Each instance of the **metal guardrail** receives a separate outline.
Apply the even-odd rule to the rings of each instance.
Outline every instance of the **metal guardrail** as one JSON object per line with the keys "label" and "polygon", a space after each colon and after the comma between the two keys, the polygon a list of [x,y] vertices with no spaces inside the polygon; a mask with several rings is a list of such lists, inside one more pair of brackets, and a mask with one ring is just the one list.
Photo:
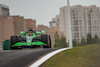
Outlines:
{"label": "metal guardrail", "polygon": [[0,45],[3,45],[2,41],[1,43],[0,41]]}
{"label": "metal guardrail", "polygon": [[4,43],[0,42],[0,50],[3,50],[3,47]]}

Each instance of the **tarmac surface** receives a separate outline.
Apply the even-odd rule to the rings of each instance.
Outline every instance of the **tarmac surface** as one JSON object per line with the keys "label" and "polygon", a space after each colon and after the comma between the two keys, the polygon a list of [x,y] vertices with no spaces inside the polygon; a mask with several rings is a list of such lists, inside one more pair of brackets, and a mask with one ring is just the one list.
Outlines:
{"label": "tarmac surface", "polygon": [[60,49],[58,48],[50,48],[52,49],[49,48],[47,49],[32,49],[18,50],[0,50],[0,67],[28,67],[29,66],[39,59],[43,56],[55,50]]}

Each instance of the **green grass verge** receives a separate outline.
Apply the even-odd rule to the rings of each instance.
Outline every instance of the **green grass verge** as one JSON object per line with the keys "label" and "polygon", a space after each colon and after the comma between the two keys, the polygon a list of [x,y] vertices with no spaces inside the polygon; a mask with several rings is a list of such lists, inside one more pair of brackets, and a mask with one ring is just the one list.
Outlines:
{"label": "green grass verge", "polygon": [[84,46],[76,47],[72,49],[66,50],[57,54],[45,62],[41,67],[100,67],[100,44],[91,44],[93,45],[88,45]]}

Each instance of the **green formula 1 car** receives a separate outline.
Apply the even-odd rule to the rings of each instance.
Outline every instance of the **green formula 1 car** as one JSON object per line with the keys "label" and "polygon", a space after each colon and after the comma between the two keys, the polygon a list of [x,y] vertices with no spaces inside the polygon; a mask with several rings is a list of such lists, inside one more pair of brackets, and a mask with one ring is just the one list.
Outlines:
{"label": "green formula 1 car", "polygon": [[51,40],[50,35],[44,34],[44,30],[40,31],[36,31],[30,30],[26,32],[22,31],[21,30],[21,35],[17,36],[11,36],[10,40],[11,42],[11,49],[20,48],[34,47],[40,47],[47,48],[51,48]]}

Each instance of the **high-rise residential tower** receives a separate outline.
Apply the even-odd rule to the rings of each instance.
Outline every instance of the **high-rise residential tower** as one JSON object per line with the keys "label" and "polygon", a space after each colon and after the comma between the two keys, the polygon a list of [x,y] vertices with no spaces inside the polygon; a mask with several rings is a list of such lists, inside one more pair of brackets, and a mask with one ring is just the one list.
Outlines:
{"label": "high-rise residential tower", "polygon": [[9,16],[10,15],[9,12],[9,7],[3,4],[0,4],[0,15]]}
{"label": "high-rise residential tower", "polygon": [[[72,6],[70,7],[71,15],[70,13],[71,17],[71,22],[72,34],[72,38],[76,40],[78,42],[80,42],[82,37],[85,37],[86,38],[88,33],[92,33],[91,34],[93,38],[96,33],[99,38],[100,36],[100,14],[99,7],[94,6],[96,5],[87,6],[75,5],[77,6]],[[66,34],[66,39],[68,43],[69,38],[68,23],[68,16],[67,11],[68,13],[67,6],[63,6],[65,7],[60,8],[59,20],[60,22],[59,23],[59,27],[61,32],[65,32]]]}

